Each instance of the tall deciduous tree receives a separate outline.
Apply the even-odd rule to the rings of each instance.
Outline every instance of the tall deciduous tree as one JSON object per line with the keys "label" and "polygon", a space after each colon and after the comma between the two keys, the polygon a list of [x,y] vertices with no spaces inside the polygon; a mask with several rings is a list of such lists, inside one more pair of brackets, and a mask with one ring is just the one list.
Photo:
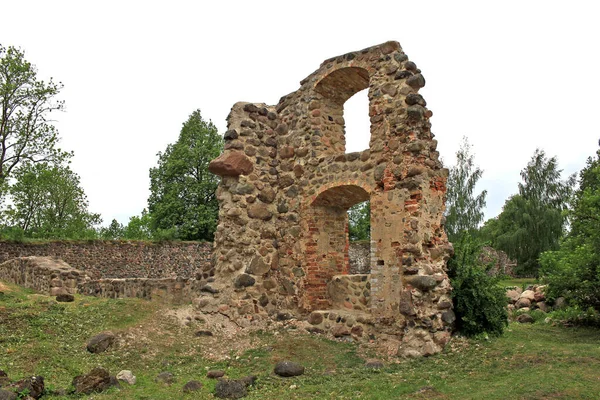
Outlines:
{"label": "tall deciduous tree", "polygon": [[94,225],[99,224],[101,220],[99,215],[88,212],[88,204],[86,196],[80,185],[79,177],[67,166],[52,166],[46,163],[24,164],[14,172],[16,181],[10,188],[10,192],[12,203],[8,208],[7,213],[9,224],[22,230],[25,237],[36,238],[67,238],[72,239],[95,237]]}
{"label": "tall deciduous tree", "polygon": [[62,83],[54,83],[51,78],[47,83],[37,79],[37,70],[31,63],[25,60],[23,51],[12,47],[4,48],[0,44],[0,189],[18,166],[23,163],[54,162],[62,160],[70,155],[57,148],[58,136],[57,131],[49,119],[49,113],[63,109],[63,102],[55,99],[62,88]]}
{"label": "tall deciduous tree", "polygon": [[483,171],[474,163],[474,156],[471,151],[471,147],[466,137],[464,137],[460,147],[456,154],[457,161],[455,166],[450,169],[447,186],[448,187],[447,194],[446,231],[451,242],[458,241],[462,234],[475,231],[484,218],[483,209],[486,204],[486,199],[487,191],[483,190],[480,194],[475,194],[475,188],[477,183],[482,176]]}
{"label": "tall deciduous tree", "polygon": [[570,222],[571,228],[566,238],[561,244],[559,251],[550,251],[542,254],[540,261],[542,268],[542,274],[549,283],[547,293],[549,297],[565,296],[570,302],[583,308],[591,307],[600,312],[600,149],[594,158],[589,158],[586,166],[580,173],[579,189],[575,192],[573,209],[570,213]]}
{"label": "tall deciduous tree", "polygon": [[528,164],[521,172],[523,182],[519,183],[519,193],[507,200],[498,219],[497,223],[493,224],[492,241],[494,246],[506,252],[509,256],[517,261],[517,272],[523,275],[536,276],[539,268],[539,263],[538,259],[541,253],[545,251],[558,249],[559,242],[565,231],[567,220],[567,209],[570,201],[575,180],[573,175],[566,180],[562,180],[556,157],[548,158],[543,150],[537,149]]}
{"label": "tall deciduous tree", "polygon": [[188,240],[212,240],[218,217],[218,204],[215,194],[219,179],[207,170],[209,162],[221,153],[223,145],[222,137],[218,133],[212,122],[203,121],[200,110],[195,110],[183,125],[179,138],[176,143],[168,145],[164,153],[158,153],[158,166],[150,169],[151,193],[148,201],[151,224],[155,237]]}

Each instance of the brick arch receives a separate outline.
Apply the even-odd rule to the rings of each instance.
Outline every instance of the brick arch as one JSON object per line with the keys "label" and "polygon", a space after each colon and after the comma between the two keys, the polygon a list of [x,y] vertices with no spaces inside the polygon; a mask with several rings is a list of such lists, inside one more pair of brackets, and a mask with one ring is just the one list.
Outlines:
{"label": "brick arch", "polygon": [[339,183],[330,183],[322,188],[310,203],[305,213],[307,227],[305,269],[306,273],[304,301],[305,307],[309,309],[323,309],[331,306],[331,299],[327,292],[327,286],[335,275],[348,275],[349,267],[348,251],[349,247],[347,210],[354,205],[370,199],[371,193],[367,185]]}

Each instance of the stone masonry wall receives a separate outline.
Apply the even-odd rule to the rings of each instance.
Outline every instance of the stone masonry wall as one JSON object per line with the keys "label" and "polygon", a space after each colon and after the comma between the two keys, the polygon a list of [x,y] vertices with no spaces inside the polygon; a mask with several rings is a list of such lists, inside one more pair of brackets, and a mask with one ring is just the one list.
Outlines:
{"label": "stone masonry wall", "polygon": [[[213,307],[218,304],[228,309],[232,318],[250,313],[257,317],[273,317],[280,309],[303,315],[333,307],[335,302],[327,288],[334,277],[349,273],[347,208],[369,199],[371,208],[370,287],[369,310],[377,330],[400,341],[400,355],[420,355],[438,353],[448,340],[452,322],[450,287],[445,264],[452,250],[443,228],[447,171],[441,164],[429,120],[432,114],[418,90],[425,85],[425,79],[414,62],[410,61],[397,42],[387,43],[329,59],[300,83],[299,90],[283,97],[275,107],[257,103],[236,103],[229,114],[224,153],[212,162],[209,169],[223,178],[216,194],[220,204],[219,223],[215,237],[215,284],[221,295],[202,302]],[[345,153],[344,102],[363,89],[368,89],[370,126],[370,148],[354,153]]]}
{"label": "stone masonry wall", "polygon": [[108,278],[168,278],[175,277],[190,278],[197,277],[205,279],[214,274],[211,261],[213,243],[187,242],[162,242],[158,243],[135,241],[96,241],[57,241],[34,243],[0,242],[0,263],[13,258],[28,256],[46,256],[55,257],[63,260],[73,268],[84,271],[93,279]]}
{"label": "stone masonry wall", "polygon": [[61,260],[49,257],[37,257],[31,256],[11,259],[0,264],[0,280],[16,284],[49,295],[54,295],[66,293],[71,294],[77,293],[79,285],[85,282],[89,279],[86,274],[68,265]]}

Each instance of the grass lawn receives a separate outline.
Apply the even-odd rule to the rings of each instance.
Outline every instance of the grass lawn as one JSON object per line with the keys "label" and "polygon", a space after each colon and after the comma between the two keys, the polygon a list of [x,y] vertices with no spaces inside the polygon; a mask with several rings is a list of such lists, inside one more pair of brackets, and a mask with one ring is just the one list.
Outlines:
{"label": "grass lawn", "polygon": [[[111,300],[77,296],[74,303],[57,303],[54,299],[8,285],[9,290],[0,295],[0,367],[13,379],[35,374],[44,376],[47,388],[68,388],[74,376],[88,372],[96,366],[102,366],[114,374],[123,369],[130,369],[137,377],[137,384],[83,398],[104,399],[211,399],[216,381],[206,378],[206,369],[223,369],[231,379],[257,374],[257,383],[249,389],[248,399],[576,399],[598,399],[600,391],[600,330],[558,327],[540,323],[525,325],[511,324],[503,337],[478,340],[455,338],[442,354],[434,357],[388,363],[380,370],[365,369],[363,359],[373,356],[359,351],[355,345],[285,330],[253,334],[253,346],[238,354],[232,352],[228,358],[217,361],[203,357],[207,339],[193,336],[197,326],[186,326],[164,316],[164,311],[159,304],[136,299]],[[116,348],[101,354],[90,354],[85,349],[87,338],[109,328],[122,338]],[[307,368],[305,374],[295,378],[279,378],[272,373],[274,363],[284,359],[299,362]],[[177,380],[172,386],[155,383],[153,378],[161,371],[173,372]],[[191,379],[200,380],[205,386],[195,394],[183,394],[181,387]],[[46,395],[42,399],[70,399],[75,397]]]}
{"label": "grass lawn", "polygon": [[506,279],[499,280],[498,285],[502,287],[511,287],[515,286],[517,287],[524,288],[530,285],[539,284],[541,283],[536,279],[534,278],[506,278]]}

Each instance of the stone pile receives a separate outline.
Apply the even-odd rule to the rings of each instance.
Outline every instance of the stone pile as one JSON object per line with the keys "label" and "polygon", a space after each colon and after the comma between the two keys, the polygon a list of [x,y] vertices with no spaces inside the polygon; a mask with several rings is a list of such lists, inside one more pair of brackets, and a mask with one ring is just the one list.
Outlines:
{"label": "stone pile", "polygon": [[524,290],[518,287],[507,289],[506,295],[508,300],[508,308],[509,312],[515,312],[526,313],[532,310],[539,310],[545,312],[551,311],[551,307],[546,302],[544,291],[546,285],[530,285]]}

